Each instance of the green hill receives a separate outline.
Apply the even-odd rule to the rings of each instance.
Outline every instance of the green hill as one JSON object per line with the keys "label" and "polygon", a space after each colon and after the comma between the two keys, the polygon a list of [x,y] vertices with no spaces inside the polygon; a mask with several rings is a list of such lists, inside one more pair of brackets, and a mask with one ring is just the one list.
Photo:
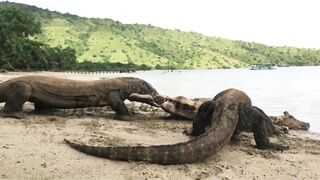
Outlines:
{"label": "green hill", "polygon": [[320,65],[320,50],[312,49],[302,49],[290,47],[272,47],[251,42],[235,41],[215,37],[211,37],[191,32],[184,32],[177,30],[173,30],[163,29],[149,25],[125,24],[108,19],[86,18],[68,14],[63,14],[31,6],[16,3],[0,2],[0,8],[14,7],[28,11],[34,15],[42,24],[43,33],[32,38],[51,45],[52,46],[70,47],[75,49],[77,54],[77,58],[79,62],[87,61],[98,62],[110,62],[131,63],[139,65],[145,64],[147,66],[154,68],[158,68],[162,67],[183,69],[248,67],[253,64],[274,63],[280,66],[299,65]]}

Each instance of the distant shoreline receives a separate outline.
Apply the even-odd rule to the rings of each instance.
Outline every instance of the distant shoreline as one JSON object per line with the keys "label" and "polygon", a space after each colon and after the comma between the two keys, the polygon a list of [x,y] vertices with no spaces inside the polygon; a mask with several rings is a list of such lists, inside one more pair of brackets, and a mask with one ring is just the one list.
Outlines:
{"label": "distant shoreline", "polygon": [[[164,71],[168,72],[185,71],[197,71],[222,70],[235,70],[239,69],[240,70],[245,69],[249,69],[252,67],[248,66],[250,67],[232,68],[207,68],[187,69],[151,69],[145,70],[133,69],[129,69],[123,68],[125,69],[117,68],[109,70],[60,70],[62,71],[56,70],[49,70],[47,71],[41,70],[23,71],[25,70],[17,71],[10,71],[8,70],[0,69],[0,74],[9,73],[57,73],[72,73],[85,74],[89,74],[94,73],[92,74],[97,74],[102,73],[100,74],[120,73],[127,73],[151,71]],[[312,65],[308,66],[277,66],[277,68],[297,68],[320,67],[320,65]]]}

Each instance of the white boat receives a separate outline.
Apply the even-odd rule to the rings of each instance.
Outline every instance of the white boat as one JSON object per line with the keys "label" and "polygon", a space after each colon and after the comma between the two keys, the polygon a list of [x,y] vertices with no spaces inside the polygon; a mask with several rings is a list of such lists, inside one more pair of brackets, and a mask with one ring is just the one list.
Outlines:
{"label": "white boat", "polygon": [[252,70],[273,70],[277,69],[277,66],[274,64],[258,64],[253,66],[249,69]]}

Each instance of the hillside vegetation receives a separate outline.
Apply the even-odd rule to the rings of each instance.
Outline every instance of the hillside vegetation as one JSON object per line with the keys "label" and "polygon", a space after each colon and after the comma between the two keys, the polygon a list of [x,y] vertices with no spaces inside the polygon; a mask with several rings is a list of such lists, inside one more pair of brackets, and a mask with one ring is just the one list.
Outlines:
{"label": "hillside vegetation", "polygon": [[178,69],[231,68],[248,67],[253,64],[274,63],[279,66],[302,65],[320,65],[320,50],[312,49],[302,49],[290,47],[272,47],[251,42],[235,41],[215,37],[211,37],[191,32],[184,32],[177,30],[173,30],[163,29],[149,25],[125,24],[108,19],[84,18],[78,16],[49,11],[32,6],[14,3],[0,2],[1,8],[11,7],[13,6],[19,9],[23,9],[33,14],[42,26],[42,34],[36,35],[33,39],[52,46],[70,47],[76,50],[77,61],[80,62],[86,61],[104,63],[116,63],[141,65],[155,69],[167,68]]}

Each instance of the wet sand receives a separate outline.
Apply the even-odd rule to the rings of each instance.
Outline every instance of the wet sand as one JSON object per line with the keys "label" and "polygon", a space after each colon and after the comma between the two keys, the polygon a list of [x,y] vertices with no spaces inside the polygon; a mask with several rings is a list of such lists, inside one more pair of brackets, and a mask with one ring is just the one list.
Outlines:
{"label": "wet sand", "polygon": [[[3,117],[3,102],[0,106],[0,179],[124,179],[257,179],[318,179],[320,175],[319,169],[320,161],[320,135],[297,131],[290,131],[290,134],[279,138],[274,138],[270,140],[280,142],[290,146],[289,150],[285,151],[259,150],[254,148],[254,141],[251,133],[242,133],[239,143],[226,145],[221,151],[204,161],[191,164],[165,166],[140,162],[126,162],[110,160],[87,155],[70,148],[63,140],[64,138],[75,139],[87,143],[105,145],[111,144],[126,145],[146,145],[171,144],[188,140],[190,138],[181,133],[191,127],[191,122],[178,120],[163,120],[162,116],[166,115],[163,111],[131,103],[127,104],[136,110],[137,114],[132,121],[119,121],[114,119],[114,113],[108,108],[91,108],[71,110],[60,110],[44,114],[34,114],[32,103],[26,103],[24,108],[28,116],[22,120]],[[94,75],[82,75],[55,73],[37,73],[76,79],[95,79]],[[10,73],[8,74],[0,74],[0,81],[23,75],[27,73]]]}

